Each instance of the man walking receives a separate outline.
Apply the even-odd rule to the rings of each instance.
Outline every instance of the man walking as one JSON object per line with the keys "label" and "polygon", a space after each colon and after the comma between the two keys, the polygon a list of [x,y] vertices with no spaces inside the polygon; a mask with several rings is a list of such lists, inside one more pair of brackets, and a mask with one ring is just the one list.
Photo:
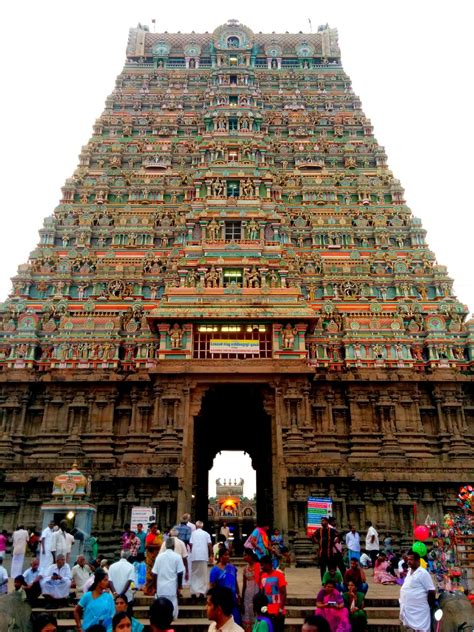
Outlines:
{"label": "man walking", "polygon": [[126,559],[127,551],[122,551],[120,560],[110,565],[108,574],[112,592],[114,597],[125,595],[129,604],[131,604],[133,600],[133,592],[131,586],[132,582],[135,582],[136,578],[135,567]]}
{"label": "man walking", "polygon": [[203,521],[196,521],[196,530],[192,532],[190,540],[190,547],[193,559],[190,586],[191,597],[205,597],[208,583],[208,574],[207,570],[208,562],[212,563],[212,544],[210,535],[207,531],[203,530]]}
{"label": "man walking", "polygon": [[184,565],[181,556],[174,552],[174,537],[169,537],[166,541],[166,548],[165,552],[158,555],[155,561],[152,571],[153,575],[156,576],[156,598],[165,597],[172,602],[174,610],[174,618],[178,618],[178,597],[181,593],[184,569]]}
{"label": "man walking", "polygon": [[366,526],[368,530],[366,536],[366,550],[371,559],[373,568],[375,566],[375,562],[379,553],[379,540],[378,533],[373,526],[371,521],[366,521]]}
{"label": "man walking", "polygon": [[417,552],[409,551],[407,561],[409,569],[400,591],[400,617],[402,630],[406,632],[430,632],[431,628],[431,622],[430,609],[435,605],[435,588],[432,578],[428,571],[420,566],[420,557]]}
{"label": "man walking", "polygon": [[14,532],[12,538],[13,547],[12,552],[11,573],[11,577],[15,578],[17,576],[22,574],[27,543],[29,540],[29,534],[21,524]]}
{"label": "man walking", "polygon": [[49,566],[53,563],[53,558],[51,552],[51,548],[52,540],[54,532],[54,522],[55,521],[51,520],[46,528],[42,532],[40,542],[40,571],[42,572],[46,571]]}
{"label": "man walking", "polygon": [[329,563],[335,563],[334,554],[333,552],[337,533],[336,529],[330,526],[329,523],[328,518],[325,517],[321,519],[321,525],[312,536],[312,540],[319,545],[319,561],[321,581]]}
{"label": "man walking", "polygon": [[348,557],[349,561],[355,558],[355,559],[360,560],[360,536],[356,529],[354,525],[352,525],[350,531],[346,535],[346,545],[348,549]]}

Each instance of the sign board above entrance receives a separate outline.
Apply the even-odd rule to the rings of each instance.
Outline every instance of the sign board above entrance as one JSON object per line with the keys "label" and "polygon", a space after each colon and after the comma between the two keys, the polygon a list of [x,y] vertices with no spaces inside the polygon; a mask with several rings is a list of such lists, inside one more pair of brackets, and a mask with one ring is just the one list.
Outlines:
{"label": "sign board above entrance", "polygon": [[260,344],[259,340],[249,340],[227,339],[211,339],[209,349],[210,353],[253,354],[258,355],[260,350]]}

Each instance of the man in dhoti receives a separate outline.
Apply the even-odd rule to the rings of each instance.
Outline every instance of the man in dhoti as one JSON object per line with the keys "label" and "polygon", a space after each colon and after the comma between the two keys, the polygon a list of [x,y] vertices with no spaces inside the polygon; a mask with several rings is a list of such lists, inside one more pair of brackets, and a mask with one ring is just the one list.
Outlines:
{"label": "man in dhoti", "polygon": [[169,537],[166,541],[165,552],[158,554],[151,572],[156,578],[156,598],[165,597],[170,600],[173,605],[174,618],[178,618],[178,598],[181,594],[183,576],[185,568],[181,556],[174,551],[174,537]]}
{"label": "man in dhoti", "polygon": [[48,608],[56,608],[63,605],[61,602],[68,599],[72,580],[71,570],[68,564],[66,563],[64,554],[60,554],[56,556],[56,563],[51,565],[47,570],[45,575],[41,583],[42,594],[49,603],[45,606]]}
{"label": "man in dhoti", "polygon": [[40,572],[43,573],[46,571],[53,562],[53,559],[51,551],[51,547],[52,539],[54,531],[54,521],[50,521],[48,525],[42,532],[40,542],[40,555],[39,559],[40,563]]}
{"label": "man in dhoti", "polygon": [[11,571],[10,575],[14,578],[23,573],[24,560],[27,544],[29,540],[29,534],[21,524],[14,532],[12,538],[13,547],[12,554]]}
{"label": "man in dhoti", "polygon": [[191,597],[200,597],[204,599],[206,595],[208,587],[208,562],[212,564],[213,560],[212,543],[210,535],[207,531],[203,530],[203,521],[196,521],[196,529],[192,532],[189,545],[191,550],[193,558],[190,585],[190,589]]}

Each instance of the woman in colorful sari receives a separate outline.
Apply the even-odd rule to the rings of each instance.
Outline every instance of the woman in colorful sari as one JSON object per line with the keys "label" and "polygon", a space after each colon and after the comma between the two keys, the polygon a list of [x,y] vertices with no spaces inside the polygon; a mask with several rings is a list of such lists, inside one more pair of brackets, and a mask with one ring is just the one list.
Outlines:
{"label": "woman in colorful sari", "polygon": [[243,588],[242,592],[243,606],[243,612],[242,625],[244,628],[245,632],[251,632],[254,619],[254,609],[253,600],[255,595],[259,592],[260,586],[260,565],[257,557],[251,549],[246,549],[244,553],[244,561],[248,564],[243,570]]}
{"label": "woman in colorful sari", "polygon": [[111,626],[112,620],[115,613],[115,605],[112,596],[109,591],[109,582],[107,573],[101,569],[95,571],[93,582],[88,592],[84,593],[74,611],[74,617],[76,624],[77,632],[85,631],[93,625],[101,623],[106,629]]}
{"label": "woman in colorful sari", "polygon": [[331,632],[351,632],[351,626],[349,622],[348,612],[344,605],[344,601],[340,593],[336,589],[334,580],[329,579],[318,594],[316,600],[316,607],[315,614],[321,616],[329,623]]}
{"label": "woman in colorful sari", "polygon": [[352,632],[364,632],[367,628],[367,614],[364,608],[364,593],[357,591],[356,584],[352,581],[348,581],[348,590],[342,594],[345,606],[349,613],[349,621],[352,627]]}
{"label": "woman in colorful sari", "polygon": [[156,523],[152,523],[149,528],[149,531],[145,539],[146,559],[146,582],[144,590],[144,594],[150,596],[155,596],[156,590],[156,580],[151,572],[156,558],[160,550],[163,540],[161,533],[159,531]]}
{"label": "woman in colorful sari", "polygon": [[231,590],[234,597],[234,607],[232,613],[235,621],[239,626],[241,623],[241,617],[239,607],[240,596],[237,578],[237,571],[236,567],[229,563],[229,551],[225,548],[221,548],[218,553],[218,563],[211,569],[209,581],[211,588],[218,586],[226,588]]}
{"label": "woman in colorful sari", "polygon": [[388,571],[388,567],[390,566],[390,562],[387,559],[385,553],[380,553],[377,558],[375,562],[374,569],[374,583],[383,584],[396,584],[396,577],[389,572]]}

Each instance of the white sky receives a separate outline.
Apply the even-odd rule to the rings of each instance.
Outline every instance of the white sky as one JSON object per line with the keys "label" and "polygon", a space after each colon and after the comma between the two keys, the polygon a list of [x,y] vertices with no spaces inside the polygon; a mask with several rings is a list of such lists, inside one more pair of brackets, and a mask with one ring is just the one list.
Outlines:
{"label": "white sky", "polygon": [[209,496],[212,497],[216,495],[216,481],[219,477],[223,482],[223,479],[244,479],[244,497],[252,498],[256,491],[256,473],[251,464],[251,459],[249,455],[243,452],[231,451],[222,451],[217,454],[214,460],[212,469],[209,472]]}
{"label": "white sky", "polygon": [[386,148],[389,165],[406,190],[407,203],[428,231],[428,241],[440,264],[447,265],[459,299],[474,310],[474,285],[471,258],[474,242],[474,196],[471,171],[474,148],[472,93],[474,3],[470,0],[447,2],[423,0],[347,0],[283,2],[279,0],[240,0],[236,3],[207,1],[77,0],[15,1],[0,5],[0,61],[2,88],[0,111],[2,124],[0,160],[1,207],[0,300],[10,291],[10,278],[36,244],[43,217],[50,215],[60,199],[60,188],[75,169],[81,147],[89,140],[94,120],[102,113],[106,96],[112,92],[116,77],[122,69],[129,27],[157,18],[156,31],[210,31],[230,18],[236,18],[255,31],[309,31],[309,17],[314,31],[323,22],[338,28],[344,68],[351,78],[366,115],[372,119],[377,140]]}
{"label": "white sky", "polygon": [[[474,54],[472,29],[474,9],[473,0],[344,0],[283,2],[279,0],[241,0],[237,2],[146,0],[17,0],[0,2],[0,62],[2,94],[0,101],[1,139],[0,162],[0,303],[10,291],[10,279],[37,243],[39,227],[59,202],[61,186],[74,171],[81,148],[90,138],[93,123],[102,113],[106,96],[111,93],[124,61],[129,27],[156,19],[156,31],[211,31],[230,18],[236,18],[256,32],[309,31],[309,17],[314,31],[324,22],[338,29],[343,65],[368,117],[372,119],[377,140],[386,148],[389,166],[405,188],[407,203],[428,231],[428,241],[440,264],[447,265],[459,299],[474,310],[474,285],[471,255],[474,248],[474,198],[472,168],[474,153],[474,132],[472,99]],[[216,477],[244,477],[246,496],[255,492],[255,474],[241,453],[227,453],[217,459],[211,478],[213,487]]]}

